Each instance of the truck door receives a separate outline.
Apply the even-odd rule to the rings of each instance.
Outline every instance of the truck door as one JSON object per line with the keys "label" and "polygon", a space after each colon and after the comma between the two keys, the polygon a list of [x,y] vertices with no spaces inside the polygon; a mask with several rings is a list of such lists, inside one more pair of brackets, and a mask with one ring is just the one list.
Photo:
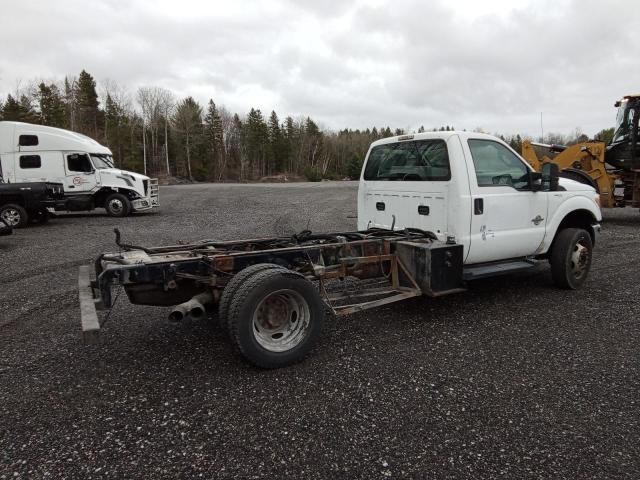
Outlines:
{"label": "truck door", "polygon": [[64,183],[65,193],[80,193],[92,191],[96,186],[97,182],[95,170],[88,154],[84,153],[67,153],[65,156],[65,166],[66,174]]}
{"label": "truck door", "polygon": [[470,247],[465,262],[469,264],[493,261],[535,255],[544,240],[548,201],[548,192],[530,191],[527,177],[530,169],[521,158],[500,142],[488,139],[477,139],[469,138],[464,148],[468,169],[476,175],[470,174],[471,193],[473,214],[471,222]]}

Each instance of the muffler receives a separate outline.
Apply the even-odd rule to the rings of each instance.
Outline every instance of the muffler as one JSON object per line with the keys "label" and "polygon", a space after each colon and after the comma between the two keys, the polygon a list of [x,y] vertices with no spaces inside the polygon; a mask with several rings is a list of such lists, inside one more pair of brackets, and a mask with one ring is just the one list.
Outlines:
{"label": "muffler", "polygon": [[206,315],[205,305],[212,303],[213,299],[211,292],[207,291],[194,296],[188,301],[178,305],[173,309],[169,315],[169,320],[173,322],[180,322],[187,316],[197,320],[204,318]]}

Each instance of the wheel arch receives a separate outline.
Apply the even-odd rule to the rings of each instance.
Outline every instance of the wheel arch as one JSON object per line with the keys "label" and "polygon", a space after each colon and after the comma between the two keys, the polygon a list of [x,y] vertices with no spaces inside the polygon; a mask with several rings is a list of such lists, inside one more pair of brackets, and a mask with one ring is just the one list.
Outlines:
{"label": "wheel arch", "polygon": [[108,196],[114,193],[120,193],[127,196],[128,199],[132,201],[139,197],[138,193],[130,189],[122,188],[103,187],[99,190],[93,194],[94,198],[94,203],[96,206],[103,207]]}
{"label": "wheel arch", "polygon": [[593,245],[595,246],[597,235],[596,226],[598,223],[598,219],[594,213],[588,209],[583,208],[571,210],[571,211],[565,214],[559,222],[555,230],[553,238],[549,244],[548,252],[550,252],[553,248],[554,243],[559,233],[563,230],[569,228],[579,228],[585,230],[589,233]]}
{"label": "wheel arch", "polygon": [[600,192],[599,187],[597,183],[588,173],[583,170],[571,167],[563,169],[560,173],[560,177],[569,179],[574,180],[589,186],[593,187],[598,194]]}

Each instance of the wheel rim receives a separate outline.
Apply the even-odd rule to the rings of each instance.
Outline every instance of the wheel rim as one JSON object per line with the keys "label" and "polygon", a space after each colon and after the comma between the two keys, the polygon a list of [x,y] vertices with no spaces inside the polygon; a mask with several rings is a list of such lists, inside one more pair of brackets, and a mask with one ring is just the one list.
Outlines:
{"label": "wheel rim", "polygon": [[10,208],[3,211],[1,216],[4,221],[11,226],[15,226],[19,224],[21,220],[20,212],[12,208]]}
{"label": "wheel rim", "polygon": [[259,345],[272,352],[283,352],[293,349],[303,341],[307,335],[311,324],[310,308],[307,302],[298,292],[291,290],[279,290],[268,295],[262,300],[254,312],[253,319],[253,326],[254,336]]}
{"label": "wheel rim", "polygon": [[571,269],[573,274],[576,279],[582,278],[586,273],[589,263],[590,255],[589,248],[581,243],[579,240],[574,246],[570,259],[571,265]]}
{"label": "wheel rim", "polygon": [[123,207],[123,202],[119,199],[115,198],[117,199],[111,199],[109,202],[109,207],[111,211],[115,213],[119,213],[122,212],[124,205]]}

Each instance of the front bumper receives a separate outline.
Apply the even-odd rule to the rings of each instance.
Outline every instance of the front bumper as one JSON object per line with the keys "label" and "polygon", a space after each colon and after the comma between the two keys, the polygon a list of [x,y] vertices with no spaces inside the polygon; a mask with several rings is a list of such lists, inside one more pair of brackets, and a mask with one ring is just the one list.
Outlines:
{"label": "front bumper", "polygon": [[148,186],[147,196],[143,198],[137,199],[132,202],[132,209],[137,212],[150,210],[159,207],[159,187],[157,179],[150,179]]}
{"label": "front bumper", "polygon": [[152,199],[148,198],[144,198],[140,199],[132,200],[132,210],[136,212],[150,210],[159,206],[159,204],[156,200],[155,205]]}
{"label": "front bumper", "polygon": [[593,245],[595,246],[599,238],[601,230],[601,226],[598,222],[598,224],[592,224],[591,226],[592,240]]}

